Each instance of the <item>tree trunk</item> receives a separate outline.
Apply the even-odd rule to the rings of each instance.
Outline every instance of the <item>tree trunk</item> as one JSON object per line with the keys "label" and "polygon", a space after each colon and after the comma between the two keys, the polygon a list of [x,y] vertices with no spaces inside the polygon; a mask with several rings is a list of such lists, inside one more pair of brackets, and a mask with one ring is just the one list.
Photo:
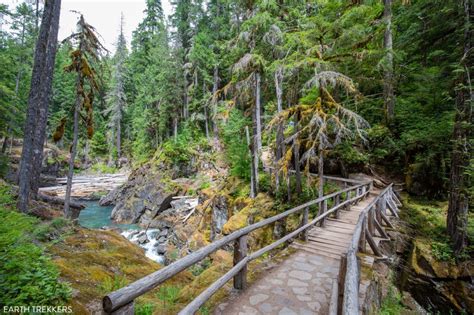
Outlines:
{"label": "tree trunk", "polygon": [[[215,142],[218,140],[218,126],[216,117],[217,115],[217,102],[215,102],[215,104],[213,108],[213,131]],[[218,68],[217,66],[214,67],[213,80],[213,86],[212,90],[213,98],[217,92],[219,83],[219,79]]]}
{"label": "tree trunk", "polygon": [[34,134],[33,154],[33,158],[31,182],[31,191],[33,199],[37,196],[40,183],[40,178],[42,167],[43,155],[43,151],[45,144],[49,105],[51,98],[52,84],[53,78],[58,36],[60,12],[60,0],[55,1],[50,33],[48,39],[48,43],[44,77],[42,77],[43,98],[42,102],[43,106],[39,106],[37,110],[38,112],[36,120],[37,124]]}
{"label": "tree trunk", "polygon": [[[67,182],[65,198],[64,207],[64,215],[67,219],[71,217],[70,206],[69,208],[70,202],[73,176],[74,168],[74,164],[77,148],[79,128],[79,113],[82,102],[82,97],[77,91],[76,98],[76,102],[74,112],[73,138],[72,148],[70,154],[68,175],[67,176]],[[81,73],[78,72],[76,82],[76,91],[80,90],[82,83],[81,77]]]}
{"label": "tree trunk", "polygon": [[[205,129],[206,139],[209,140],[209,132],[208,115],[208,110],[207,108],[208,104],[209,103],[205,102],[204,107],[204,111]],[[203,99],[206,94],[206,86],[204,78],[203,80],[202,91],[203,97]]]}
{"label": "tree trunk", "polygon": [[121,125],[120,121],[118,121],[117,126],[116,144],[117,148],[117,162],[121,157]]}
{"label": "tree trunk", "polygon": [[183,72],[184,84],[184,99],[183,114],[183,118],[186,119],[188,118],[189,114],[189,100],[187,91],[188,87],[187,78],[186,72]]}
{"label": "tree trunk", "polygon": [[256,145],[257,159],[258,159],[261,152],[262,146],[262,139],[261,132],[262,128],[261,123],[261,90],[260,92],[261,86],[261,81],[260,74],[258,71],[255,78],[256,80],[255,109],[255,114],[256,132],[255,136],[256,140]]}
{"label": "tree trunk", "polygon": [[[318,166],[318,198],[319,198],[323,197],[324,193],[324,177],[323,179],[324,173],[324,162],[323,151],[323,147],[320,143],[318,149],[319,153]],[[323,203],[321,202],[319,205],[318,215],[322,213],[322,207]]]}
{"label": "tree trunk", "polygon": [[[294,160],[295,176],[295,189],[297,194],[301,194],[302,190],[302,184],[300,166],[300,156],[299,152],[300,148],[299,143],[297,138],[295,138],[294,143],[294,156],[295,162]],[[295,125],[295,133],[299,132],[298,131],[298,124],[299,120],[298,113],[295,117],[294,121]]]}
{"label": "tree trunk", "polygon": [[[39,126],[37,122],[46,123],[46,121],[42,115],[47,115],[47,109],[51,88],[54,62],[57,42],[57,33],[59,22],[59,16],[61,0],[45,1],[44,12],[38,38],[36,43],[35,54],[28,104],[27,116],[25,123],[22,155],[21,157],[19,173],[19,188],[18,207],[22,212],[27,212],[32,181],[37,181],[33,184],[38,187],[39,174],[37,169],[32,175],[34,152],[41,149],[40,156],[42,153],[42,148],[44,141],[44,133],[40,139],[35,139],[41,130],[45,130],[46,126]],[[34,155],[38,158],[38,153]]]}
{"label": "tree trunk", "polygon": [[474,99],[469,70],[472,65],[471,61],[473,56],[468,54],[471,48],[471,24],[470,19],[472,12],[472,8],[469,0],[463,0],[465,18],[464,49],[464,55],[461,60],[461,64],[465,69],[456,82],[456,95],[455,100],[456,112],[453,136],[453,151],[451,157],[450,192],[447,219],[447,230],[453,244],[453,248],[456,255],[459,255],[467,245],[467,228],[469,204],[468,190],[472,181],[466,171],[469,166],[472,150],[470,142],[472,135],[471,131],[473,123],[472,106]]}
{"label": "tree trunk", "polygon": [[387,126],[391,124],[394,118],[395,99],[393,81],[393,52],[392,29],[392,0],[384,0],[384,18],[386,25],[384,36],[384,48],[386,52],[386,67],[384,71],[384,84],[383,88],[384,100],[386,118]]}
{"label": "tree trunk", "polygon": [[247,145],[248,145],[251,158],[251,183],[250,194],[250,198],[255,198],[257,194],[257,184],[258,186],[257,179],[256,181],[258,175],[257,174],[254,162],[254,152],[253,147],[254,147],[253,143],[250,138],[250,135],[248,126],[246,126],[245,129],[246,133]]}
{"label": "tree trunk", "polygon": [[[282,84],[283,76],[282,69],[280,66],[275,73],[275,84],[277,100],[277,114],[281,113],[282,109]],[[275,158],[277,162],[280,161],[283,156],[284,148],[284,137],[283,130],[284,128],[283,123],[279,123],[277,127],[276,143],[276,147]],[[278,191],[280,184],[280,175],[277,167],[275,167],[275,182],[276,188]]]}
{"label": "tree trunk", "polygon": [[173,135],[175,143],[177,141],[178,129],[178,119],[179,118],[175,117],[173,119]]}

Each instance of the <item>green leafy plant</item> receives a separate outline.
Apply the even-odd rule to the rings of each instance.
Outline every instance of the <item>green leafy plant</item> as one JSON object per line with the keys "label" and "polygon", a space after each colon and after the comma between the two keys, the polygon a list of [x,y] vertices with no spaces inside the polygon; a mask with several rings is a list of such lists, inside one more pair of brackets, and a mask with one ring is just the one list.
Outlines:
{"label": "green leafy plant", "polygon": [[389,285],[387,296],[383,299],[382,304],[380,310],[380,315],[400,315],[404,308],[401,302],[401,297],[400,293],[396,292],[392,284]]}
{"label": "green leafy plant", "polygon": [[136,315],[152,315],[155,308],[155,307],[153,304],[149,303],[140,303],[140,302],[136,304],[135,310],[134,310]]}
{"label": "green leafy plant", "polygon": [[180,290],[178,287],[170,285],[165,285],[167,286],[161,286],[156,294],[156,296],[161,302],[162,300],[163,309],[170,312],[174,311],[179,294]]}
{"label": "green leafy plant", "polygon": [[[59,271],[41,247],[32,242],[35,229],[38,224],[38,220],[23,214],[5,208],[1,205],[0,210],[0,293],[3,305],[53,305],[62,303],[68,300],[71,296],[71,289],[68,284],[59,281]],[[2,200],[6,199],[2,191]]]}
{"label": "green leafy plant", "polygon": [[100,290],[101,292],[108,293],[119,289],[127,285],[128,280],[124,277],[126,276],[117,275],[112,276],[114,277],[110,277],[106,278],[100,286]]}

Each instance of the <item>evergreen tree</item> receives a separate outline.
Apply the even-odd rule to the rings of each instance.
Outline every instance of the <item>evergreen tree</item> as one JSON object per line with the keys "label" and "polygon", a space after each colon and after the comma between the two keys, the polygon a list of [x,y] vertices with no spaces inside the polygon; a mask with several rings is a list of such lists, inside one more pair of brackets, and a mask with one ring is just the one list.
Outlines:
{"label": "evergreen tree", "polygon": [[23,147],[22,151],[19,174],[19,191],[18,208],[25,212],[28,210],[28,206],[31,193],[34,198],[37,195],[39,186],[43,149],[46,130],[49,102],[52,84],[53,70],[55,61],[59,23],[61,0],[52,0],[45,4],[44,12],[38,39],[36,43],[35,56],[30,91],[28,101],[28,108],[24,131]]}
{"label": "evergreen tree", "polygon": [[120,33],[117,42],[117,46],[114,58],[114,65],[111,82],[111,87],[107,96],[108,106],[105,113],[108,114],[108,125],[110,133],[109,141],[114,144],[114,141],[117,154],[117,160],[121,158],[122,153],[121,149],[122,137],[122,120],[124,109],[126,105],[125,83],[126,71],[126,59],[128,54],[126,45],[126,41],[123,32],[124,19],[122,13],[120,28]]}
{"label": "evergreen tree", "polygon": [[104,49],[98,39],[94,28],[85,22],[84,17],[80,15],[77,25],[77,32],[71,35],[68,39],[72,41],[77,47],[71,53],[71,64],[65,68],[65,71],[71,72],[75,72],[76,76],[75,90],[76,96],[74,108],[73,129],[73,139],[70,154],[64,209],[64,214],[66,218],[72,218],[72,214],[69,209],[71,194],[73,174],[79,134],[79,117],[83,118],[85,124],[87,129],[87,135],[90,140],[94,134],[93,117],[93,105],[94,97],[98,89],[98,85],[95,70],[92,64],[99,61],[99,57],[100,51]]}

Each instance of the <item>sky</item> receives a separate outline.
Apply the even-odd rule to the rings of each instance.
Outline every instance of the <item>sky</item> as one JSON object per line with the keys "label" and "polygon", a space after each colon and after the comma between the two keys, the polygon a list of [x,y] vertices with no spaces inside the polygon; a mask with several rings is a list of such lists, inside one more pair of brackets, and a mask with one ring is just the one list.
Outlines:
{"label": "sky", "polygon": [[[84,16],[86,22],[95,27],[102,38],[102,42],[107,49],[112,53],[116,50],[114,45],[117,39],[119,30],[121,12],[123,12],[125,22],[124,31],[129,47],[132,34],[144,17],[145,0],[62,0],[59,35],[57,39],[61,40],[67,37],[75,30],[75,26],[77,22],[78,16],[70,10],[80,11]],[[172,8],[169,0],[162,0],[163,10],[168,17],[172,12]],[[24,0],[0,0],[0,3],[7,4],[13,8]]]}

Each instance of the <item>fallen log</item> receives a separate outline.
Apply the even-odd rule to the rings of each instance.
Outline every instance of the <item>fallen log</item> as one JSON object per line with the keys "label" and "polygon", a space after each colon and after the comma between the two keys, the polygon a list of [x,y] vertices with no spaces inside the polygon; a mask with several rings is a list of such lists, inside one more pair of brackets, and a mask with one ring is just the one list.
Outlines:
{"label": "fallen log", "polygon": [[[56,197],[50,196],[43,194],[38,194],[38,199],[45,202],[53,204],[64,205],[65,201],[64,199]],[[85,207],[85,205],[80,203],[76,201],[71,200],[70,203],[70,207],[74,209],[84,209]]]}

